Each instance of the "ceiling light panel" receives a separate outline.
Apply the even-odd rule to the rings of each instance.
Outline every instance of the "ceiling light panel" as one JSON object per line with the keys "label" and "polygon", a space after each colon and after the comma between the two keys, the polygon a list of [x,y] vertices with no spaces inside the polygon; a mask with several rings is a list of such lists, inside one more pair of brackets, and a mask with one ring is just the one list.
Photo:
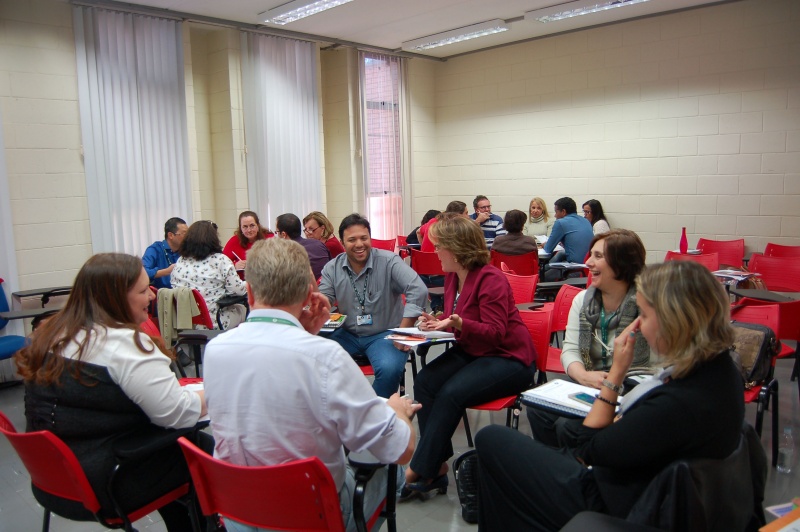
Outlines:
{"label": "ceiling light panel", "polygon": [[295,0],[258,14],[262,17],[262,22],[282,25],[322,12],[337,6],[351,2],[353,0],[320,0],[316,1],[304,0]]}
{"label": "ceiling light panel", "polygon": [[615,0],[603,2],[589,1],[581,1],[569,2],[548,8],[526,12],[525,19],[529,21],[537,21],[543,23],[552,22],[583,15],[600,12],[622,7],[643,3],[650,0]]}
{"label": "ceiling light panel", "polygon": [[410,51],[416,51],[429,49],[452,44],[509,30],[510,26],[501,19],[492,20],[455,29],[414,40],[403,42],[401,46],[403,50]]}

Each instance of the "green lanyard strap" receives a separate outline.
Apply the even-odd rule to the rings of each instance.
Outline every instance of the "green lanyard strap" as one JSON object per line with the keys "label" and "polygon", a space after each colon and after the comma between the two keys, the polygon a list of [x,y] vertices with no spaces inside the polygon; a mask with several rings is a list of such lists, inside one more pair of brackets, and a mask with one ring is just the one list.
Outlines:
{"label": "green lanyard strap", "polygon": [[298,326],[295,323],[289,320],[281,318],[257,317],[249,317],[245,320],[248,322],[264,322],[294,326]]}

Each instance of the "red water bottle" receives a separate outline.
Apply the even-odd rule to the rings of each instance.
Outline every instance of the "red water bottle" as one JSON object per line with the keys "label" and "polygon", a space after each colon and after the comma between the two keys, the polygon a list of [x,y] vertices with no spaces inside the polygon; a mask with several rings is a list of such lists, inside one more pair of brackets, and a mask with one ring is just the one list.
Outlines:
{"label": "red water bottle", "polygon": [[681,254],[687,254],[688,250],[688,242],[686,233],[686,229],[687,228],[683,227],[681,236],[679,244],[679,250]]}

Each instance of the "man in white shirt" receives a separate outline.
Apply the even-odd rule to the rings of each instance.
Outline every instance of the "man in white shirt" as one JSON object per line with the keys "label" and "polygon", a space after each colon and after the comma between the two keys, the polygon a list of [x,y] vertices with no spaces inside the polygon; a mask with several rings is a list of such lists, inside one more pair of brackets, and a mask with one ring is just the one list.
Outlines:
{"label": "man in white shirt", "polygon": [[[246,322],[211,341],[205,350],[204,371],[205,395],[216,445],[214,454],[217,458],[239,465],[273,465],[316,455],[328,467],[339,490],[340,501],[347,529],[354,528],[351,509],[355,473],[346,463],[343,446],[355,452],[368,450],[383,463],[407,464],[413,454],[416,437],[410,418],[419,407],[395,393],[386,401],[376,395],[350,356],[337,343],[316,335],[330,315],[330,305],[326,297],[317,291],[305,250],[296,242],[277,238],[259,241],[248,251],[246,274],[251,312]],[[364,514],[369,516],[386,493],[386,471],[385,467],[368,482]],[[252,530],[239,523],[227,521],[228,531]]]}

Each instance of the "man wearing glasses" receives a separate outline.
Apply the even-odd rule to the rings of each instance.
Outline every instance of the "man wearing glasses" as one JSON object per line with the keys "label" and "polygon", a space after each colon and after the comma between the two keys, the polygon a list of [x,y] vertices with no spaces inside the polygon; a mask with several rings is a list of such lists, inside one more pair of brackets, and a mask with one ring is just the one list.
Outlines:
{"label": "man wearing glasses", "polygon": [[142,262],[149,278],[150,284],[157,288],[171,288],[170,276],[174,266],[179,257],[178,250],[188,229],[186,222],[182,218],[174,217],[167,220],[164,227],[165,235],[165,240],[155,242],[147,248],[142,258]]}
{"label": "man wearing glasses", "polygon": [[488,197],[481,195],[477,195],[473,201],[474,213],[469,217],[476,221],[482,230],[488,248],[491,249],[494,239],[498,236],[507,234],[507,232],[503,227],[503,219],[499,216],[491,212],[492,207]]}
{"label": "man wearing glasses", "polygon": [[276,222],[276,235],[281,238],[293,240],[302,245],[308,255],[312,271],[315,279],[320,279],[322,268],[332,259],[327,247],[321,242],[312,238],[302,238],[301,235],[303,231],[300,219],[295,215],[291,213],[286,213],[277,217]]}

